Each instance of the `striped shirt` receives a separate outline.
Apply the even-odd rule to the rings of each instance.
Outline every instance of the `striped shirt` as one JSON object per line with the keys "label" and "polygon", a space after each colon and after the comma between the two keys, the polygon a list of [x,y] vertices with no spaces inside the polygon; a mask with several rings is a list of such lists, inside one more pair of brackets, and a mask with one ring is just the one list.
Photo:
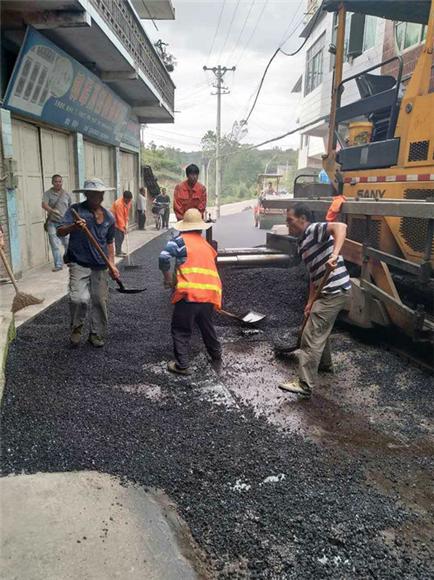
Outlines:
{"label": "striped shirt", "polygon": [[[308,226],[301,237],[298,242],[298,251],[309,273],[310,281],[316,286],[319,284],[326,270],[326,263],[330,258],[333,253],[334,241],[333,237],[328,233],[327,229],[328,223],[313,223]],[[331,272],[330,276],[326,285],[322,291],[326,294],[332,294],[351,289],[351,284],[349,275],[344,263],[342,256],[339,256],[337,262],[337,268]]]}
{"label": "striped shirt", "polygon": [[169,241],[164,249],[160,254],[159,259],[159,268],[162,272],[166,272],[170,270],[171,263],[171,259],[175,257],[176,263],[176,268],[182,265],[186,261],[187,257],[187,250],[184,239],[179,235],[174,237]]}

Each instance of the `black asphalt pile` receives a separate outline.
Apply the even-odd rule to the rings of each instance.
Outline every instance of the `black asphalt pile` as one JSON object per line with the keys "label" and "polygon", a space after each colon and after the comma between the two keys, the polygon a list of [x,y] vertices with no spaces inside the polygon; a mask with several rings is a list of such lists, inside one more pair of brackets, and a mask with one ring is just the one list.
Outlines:
{"label": "black asphalt pile", "polygon": [[[315,444],[296,434],[285,434],[242,404],[220,405],[204,398],[202,385],[216,384],[217,379],[209,366],[200,363],[199,378],[191,380],[169,376],[163,369],[171,354],[169,298],[162,286],[156,260],[164,240],[157,239],[134,254],[135,263],[143,264],[145,268],[124,275],[129,286],[147,285],[147,293],[128,297],[112,291],[110,305],[110,337],[105,349],[96,350],[86,344],[73,352],[67,347],[68,331],[67,300],[62,300],[19,329],[17,340],[11,346],[7,367],[7,382],[2,407],[2,462],[3,474],[66,471],[88,469],[109,473],[144,486],[162,488],[177,504],[179,511],[205,555],[209,577],[222,578],[318,579],[323,578],[434,578],[430,555],[431,544],[415,549],[410,540],[394,537],[384,540],[385,531],[412,524],[415,516],[394,499],[381,494],[365,481],[366,455],[349,456],[336,449]],[[270,324],[275,325],[274,312],[277,303],[282,310],[277,317],[287,323],[296,322],[305,293],[288,277],[281,279],[281,270],[260,271],[225,273],[227,307],[235,308],[243,297],[246,310],[252,307],[270,314]],[[296,303],[297,314],[284,311]],[[415,467],[403,461],[402,471]],[[194,353],[199,352],[200,342],[195,340]],[[237,282],[245,284],[245,295]]]}

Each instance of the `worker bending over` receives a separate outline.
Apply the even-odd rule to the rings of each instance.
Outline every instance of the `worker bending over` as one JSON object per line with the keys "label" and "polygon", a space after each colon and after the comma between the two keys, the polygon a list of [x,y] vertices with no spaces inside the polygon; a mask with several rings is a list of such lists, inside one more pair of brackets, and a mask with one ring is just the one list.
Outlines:
{"label": "worker bending over", "polygon": [[[202,231],[212,226],[203,221],[199,209],[189,209],[185,212],[184,219],[174,226],[181,234],[169,241],[159,258],[159,268],[163,272],[165,288],[173,288],[172,303],[175,305],[172,318],[171,329],[174,348],[175,360],[168,363],[168,370],[175,373],[186,375],[191,373],[189,366],[190,344],[194,323],[198,325],[202,337],[215,369],[218,371],[222,356],[221,347],[212,322],[213,309],[221,309],[222,293],[222,286],[216,265],[216,252],[201,235]],[[175,276],[170,272],[171,258],[175,258]]]}
{"label": "worker bending over", "polygon": [[186,169],[186,173],[187,179],[176,186],[174,192],[174,202],[173,200],[174,211],[178,220],[182,220],[186,211],[189,209],[194,208],[198,209],[203,219],[207,202],[207,195],[205,186],[198,181],[199,169],[196,164],[189,164]]}
{"label": "worker bending over", "polygon": [[[80,344],[83,326],[87,311],[89,300],[91,303],[91,315],[89,341],[93,347],[103,347],[107,330],[108,273],[106,265],[81,228],[86,225],[107,256],[112,265],[115,277],[120,276],[114,261],[114,239],[115,231],[114,218],[111,213],[102,206],[104,192],[114,188],[107,188],[99,178],[93,178],[85,181],[84,188],[73,192],[83,192],[86,198],[82,203],[74,204],[66,211],[62,222],[57,229],[57,235],[62,236],[70,235],[69,244],[64,258],[69,267],[69,291],[71,322],[71,334],[70,338],[71,346],[76,347]],[[71,208],[79,214],[80,220],[76,220],[72,212]]]}
{"label": "worker bending over", "polygon": [[[310,281],[309,296],[304,312],[308,319],[301,340],[299,355],[299,375],[298,379],[284,383],[278,386],[283,390],[302,395],[305,399],[310,397],[317,380],[318,370],[333,372],[329,337],[339,312],[345,308],[348,303],[351,287],[350,277],[340,254],[346,237],[347,226],[342,223],[312,223],[312,213],[304,204],[298,204],[294,207],[289,209],[287,219],[290,234],[298,236],[298,251],[308,271]],[[323,277],[327,268],[331,269],[328,280],[317,300],[312,304],[316,289]]]}

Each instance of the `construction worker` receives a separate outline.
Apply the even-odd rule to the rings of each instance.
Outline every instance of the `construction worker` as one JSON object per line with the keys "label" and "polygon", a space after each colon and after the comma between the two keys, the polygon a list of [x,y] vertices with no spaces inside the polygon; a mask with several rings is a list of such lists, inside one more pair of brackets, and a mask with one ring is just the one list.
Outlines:
{"label": "construction worker", "polygon": [[186,169],[186,173],[187,179],[176,186],[174,192],[174,199],[173,201],[174,211],[178,220],[182,220],[184,214],[188,209],[193,208],[198,209],[203,219],[206,210],[207,198],[206,188],[198,181],[199,169],[196,164],[189,164]]}
{"label": "construction worker", "polygon": [[[347,225],[342,223],[312,223],[312,215],[310,209],[301,203],[288,210],[288,223],[289,233],[298,237],[298,251],[308,271],[310,280],[309,297],[304,312],[308,319],[302,335],[299,354],[299,374],[298,379],[281,384],[280,389],[309,398],[316,384],[318,371],[333,372],[329,337],[339,312],[345,308],[349,301],[351,286],[350,278],[340,253],[346,237]],[[313,303],[316,290],[328,269],[331,270],[327,281],[318,299]]]}
{"label": "construction worker", "polygon": [[119,198],[112,204],[111,211],[115,219],[115,238],[116,256],[121,257],[126,256],[126,253],[122,251],[122,245],[128,229],[129,213],[132,203],[133,194],[127,190],[123,192],[123,196]]}
{"label": "construction worker", "polygon": [[[173,288],[172,302],[174,306],[171,329],[174,348],[175,360],[168,363],[168,370],[174,373],[185,375],[190,374],[190,341],[195,322],[199,328],[208,353],[214,367],[217,371],[221,362],[221,346],[216,334],[212,321],[213,309],[221,309],[222,293],[222,286],[216,265],[216,252],[208,242],[200,234],[212,225],[204,222],[198,209],[192,208],[185,212],[183,220],[178,222],[175,227],[181,234],[169,241],[159,258],[159,268],[163,272],[165,288]],[[171,258],[175,258],[176,264],[175,276],[170,272]]]}
{"label": "construction worker", "polygon": [[331,205],[330,205],[326,215],[326,222],[334,222],[338,221],[341,210],[343,204],[346,200],[346,198],[343,194],[343,187],[344,185],[342,177],[339,173],[336,173],[336,179],[331,183],[332,187],[332,191],[333,199]]}
{"label": "construction worker", "polygon": [[[42,200],[42,208],[48,213],[44,224],[44,228],[47,233],[53,257],[54,263],[53,272],[57,272],[62,270],[64,265],[63,258],[63,253],[67,251],[68,241],[68,237],[59,238],[57,235],[57,226],[61,223],[65,213],[72,203],[71,194],[63,189],[63,179],[61,175],[55,174],[51,178],[52,187],[44,192]],[[64,252],[61,252],[62,246]]]}
{"label": "construction worker", "polygon": [[[60,237],[70,235],[68,248],[65,257],[65,261],[69,267],[69,291],[71,322],[71,331],[70,340],[71,346],[76,347],[80,344],[83,326],[86,317],[89,300],[91,304],[91,312],[89,342],[93,347],[100,347],[104,346],[107,329],[108,274],[106,265],[81,228],[86,225],[107,256],[113,267],[114,278],[119,277],[119,273],[115,265],[114,248],[115,222],[113,215],[101,205],[104,197],[104,192],[115,188],[107,188],[99,178],[92,178],[85,181],[83,188],[73,192],[84,192],[85,201],[71,206],[66,212],[56,232]],[[76,221],[71,208],[77,212],[81,219]]]}

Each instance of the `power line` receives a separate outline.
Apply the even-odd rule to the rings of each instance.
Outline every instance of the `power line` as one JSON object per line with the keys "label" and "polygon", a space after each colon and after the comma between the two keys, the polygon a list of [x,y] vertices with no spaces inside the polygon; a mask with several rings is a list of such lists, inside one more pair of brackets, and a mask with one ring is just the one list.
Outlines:
{"label": "power line", "polygon": [[230,33],[231,32],[234,20],[240,4],[240,0],[237,0],[234,10],[226,36],[223,46],[220,52],[218,57],[218,61],[220,61],[223,53],[225,49]]}
{"label": "power line", "polygon": [[212,51],[214,47],[215,41],[220,28],[223,13],[226,1],[227,0],[223,0],[217,24],[212,42],[208,55],[207,59],[207,63],[210,58]]}
{"label": "power line", "polygon": [[253,104],[245,120],[248,121],[255,107],[259,97],[265,78],[272,63],[275,58],[280,52],[286,56],[291,57],[296,55],[303,49],[310,37],[312,31],[315,27],[316,22],[321,11],[318,10],[310,32],[297,50],[291,53],[287,53],[286,51],[282,50],[281,46],[286,43],[289,39],[295,32],[299,26],[300,22],[298,24],[294,29],[287,39],[277,48],[268,62],[265,69],[260,82]]}
{"label": "power line", "polygon": [[233,57],[237,49],[242,36],[247,24],[249,18],[256,1],[257,0],[252,0],[250,4],[250,8],[249,9],[246,17],[242,26],[236,42],[233,50],[228,59],[228,61],[232,60]]}
{"label": "power line", "polygon": [[254,35],[255,34],[261,20],[263,14],[267,6],[269,0],[266,0],[264,3],[262,8],[259,14],[253,29],[247,41],[247,42],[242,50],[237,62],[236,67],[242,59],[246,50],[250,43]]}

